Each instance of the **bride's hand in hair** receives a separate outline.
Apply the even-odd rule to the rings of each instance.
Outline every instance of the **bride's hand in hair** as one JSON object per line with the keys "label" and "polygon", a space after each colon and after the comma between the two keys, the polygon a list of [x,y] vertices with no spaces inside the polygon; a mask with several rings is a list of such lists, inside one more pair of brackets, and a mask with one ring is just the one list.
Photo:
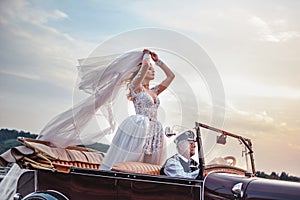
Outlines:
{"label": "bride's hand in hair", "polygon": [[156,62],[159,60],[158,57],[158,55],[154,52],[150,52],[151,56],[153,61]]}
{"label": "bride's hand in hair", "polygon": [[151,54],[151,51],[147,49],[144,49],[143,52],[143,54]]}

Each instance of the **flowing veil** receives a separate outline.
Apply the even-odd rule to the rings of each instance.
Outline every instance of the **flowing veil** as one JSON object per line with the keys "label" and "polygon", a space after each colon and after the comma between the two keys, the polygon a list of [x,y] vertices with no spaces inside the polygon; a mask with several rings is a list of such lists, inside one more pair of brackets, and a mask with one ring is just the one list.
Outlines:
{"label": "flowing veil", "polygon": [[[141,61],[142,59],[142,51],[131,51],[120,55],[113,55],[88,58],[79,60],[78,72],[80,79],[78,88],[90,95],[90,96],[85,99],[64,112],[53,118],[41,131],[37,139],[52,142],[55,146],[64,147],[71,145],[82,145],[92,144],[98,141],[106,135],[114,132],[115,126],[115,122],[112,113],[112,102],[122,85],[123,81],[127,79]],[[103,115],[109,125],[108,127],[104,128],[99,123],[99,128],[100,130],[94,133],[83,131],[90,120],[94,117],[97,111]]]}

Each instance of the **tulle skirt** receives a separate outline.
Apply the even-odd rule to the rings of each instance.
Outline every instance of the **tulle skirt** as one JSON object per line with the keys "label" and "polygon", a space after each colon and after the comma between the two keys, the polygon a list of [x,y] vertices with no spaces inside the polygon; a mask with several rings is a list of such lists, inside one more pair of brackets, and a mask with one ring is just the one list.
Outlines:
{"label": "tulle skirt", "polygon": [[141,115],[132,115],[124,120],[119,127],[115,135],[108,151],[103,161],[102,161],[100,169],[109,170],[111,169],[113,165],[119,162],[144,162],[161,165],[165,162],[166,156],[166,144],[161,123],[157,121],[151,121],[147,116]]}

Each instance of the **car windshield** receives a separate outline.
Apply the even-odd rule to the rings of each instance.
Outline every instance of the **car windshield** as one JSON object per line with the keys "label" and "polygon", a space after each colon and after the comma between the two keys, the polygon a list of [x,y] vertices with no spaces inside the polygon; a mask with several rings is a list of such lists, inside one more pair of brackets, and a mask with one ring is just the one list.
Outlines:
{"label": "car windshield", "polygon": [[[246,172],[253,173],[255,169],[254,168],[254,163],[252,163],[251,156],[252,149],[251,144],[251,140],[242,136],[224,131],[201,123],[196,123],[200,129],[201,141],[203,149],[203,154],[205,166],[206,168],[213,167],[221,167],[219,168],[234,167],[239,168]],[[176,153],[176,149],[171,141],[168,146],[168,154],[171,155]],[[183,130],[182,127],[173,126],[173,133],[177,135]],[[197,151],[193,158],[194,160],[199,161],[199,155]],[[175,136],[168,139],[170,141],[174,140]],[[190,129],[196,133],[195,129]]]}
{"label": "car windshield", "polygon": [[253,172],[251,156],[250,152],[252,152],[251,147],[251,143],[250,139],[231,133],[214,128],[207,125],[201,124],[199,123],[200,127],[200,131],[202,138],[203,149],[204,157],[205,164],[207,167],[213,165],[228,166],[237,167],[246,171],[247,172]]}

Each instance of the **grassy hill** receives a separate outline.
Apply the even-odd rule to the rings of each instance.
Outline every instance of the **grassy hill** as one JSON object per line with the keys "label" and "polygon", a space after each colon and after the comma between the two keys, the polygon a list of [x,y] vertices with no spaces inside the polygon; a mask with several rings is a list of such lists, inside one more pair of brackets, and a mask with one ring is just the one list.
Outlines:
{"label": "grassy hill", "polygon": [[[33,138],[33,139],[37,137],[38,136],[37,134],[33,134],[29,132],[20,131],[5,129],[0,129],[0,154],[1,154],[13,147],[19,146],[21,145],[17,140],[18,137]],[[103,152],[107,152],[109,145],[99,143],[95,143],[95,144],[84,146],[86,147],[97,150]]]}
{"label": "grassy hill", "polygon": [[0,154],[1,154],[6,151],[13,147],[22,145],[17,141],[17,137],[35,138],[38,136],[36,134],[32,134],[28,132],[20,131],[5,129],[0,129]]}

